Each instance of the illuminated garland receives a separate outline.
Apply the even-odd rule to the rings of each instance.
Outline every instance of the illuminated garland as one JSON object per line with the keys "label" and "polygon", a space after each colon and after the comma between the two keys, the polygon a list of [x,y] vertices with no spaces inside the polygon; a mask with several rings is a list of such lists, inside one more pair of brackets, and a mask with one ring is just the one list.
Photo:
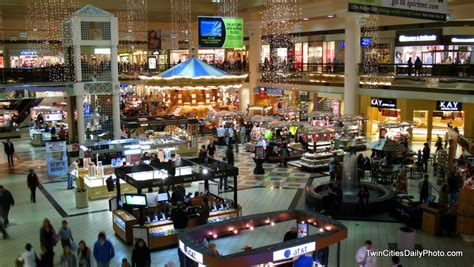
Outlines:
{"label": "illuminated garland", "polygon": [[263,79],[273,83],[279,83],[291,81],[290,67],[291,69],[293,64],[291,56],[287,57],[286,61],[279,58],[277,54],[277,48],[287,48],[287,52],[294,47],[294,33],[301,22],[301,9],[299,6],[299,0],[265,0],[262,13],[261,28],[264,41],[271,46],[271,52],[270,57],[264,66],[263,73]]}
{"label": "illuminated garland", "polygon": [[138,50],[147,50],[147,44],[136,44],[137,41],[147,41],[148,25],[148,0],[127,0],[127,5],[126,34],[127,48],[128,52],[132,53]]}
{"label": "illuminated garland", "polygon": [[370,45],[362,46],[363,52],[363,60],[362,64],[364,77],[364,83],[361,84],[365,88],[371,88],[375,87],[379,85],[378,67],[378,63],[377,46],[379,42],[379,33],[380,21],[379,16],[375,15],[365,15],[362,19],[362,38],[370,38]]}
{"label": "illuminated garland", "polygon": [[217,16],[228,17],[237,17],[238,15],[238,0],[219,0],[217,3],[218,11]]}
{"label": "illuminated garland", "polygon": [[193,47],[192,43],[191,24],[191,0],[170,0],[171,12],[171,28],[172,26],[171,35],[171,39],[172,49],[188,49]]}

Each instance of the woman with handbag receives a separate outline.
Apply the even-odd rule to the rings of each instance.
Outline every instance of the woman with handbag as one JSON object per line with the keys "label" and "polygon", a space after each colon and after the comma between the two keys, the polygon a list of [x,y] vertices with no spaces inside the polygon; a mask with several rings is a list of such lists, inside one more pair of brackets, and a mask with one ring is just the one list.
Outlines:
{"label": "woman with handbag", "polygon": [[50,219],[44,218],[43,225],[40,230],[40,242],[42,251],[41,262],[41,266],[48,267],[54,267],[54,248],[58,241],[58,237],[52,225],[49,220]]}

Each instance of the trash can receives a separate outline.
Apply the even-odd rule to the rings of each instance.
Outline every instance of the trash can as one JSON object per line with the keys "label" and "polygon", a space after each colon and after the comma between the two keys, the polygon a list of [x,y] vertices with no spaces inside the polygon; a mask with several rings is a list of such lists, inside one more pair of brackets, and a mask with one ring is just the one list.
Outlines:
{"label": "trash can", "polygon": [[88,199],[87,190],[76,190],[75,195],[76,204],[76,208],[86,208],[89,206]]}
{"label": "trash can", "polygon": [[416,232],[414,229],[407,227],[401,227],[399,230],[399,235],[398,250],[408,250],[413,251],[415,248],[415,236]]}

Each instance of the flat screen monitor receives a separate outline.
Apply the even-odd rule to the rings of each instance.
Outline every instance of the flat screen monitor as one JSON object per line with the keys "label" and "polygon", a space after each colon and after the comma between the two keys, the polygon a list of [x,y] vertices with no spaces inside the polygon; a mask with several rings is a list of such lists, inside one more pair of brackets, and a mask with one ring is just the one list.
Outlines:
{"label": "flat screen monitor", "polygon": [[300,238],[308,236],[308,224],[298,224],[297,227],[297,232],[298,230],[297,234],[298,238]]}
{"label": "flat screen monitor", "polygon": [[134,206],[141,206],[146,207],[147,205],[146,195],[142,194],[125,194],[125,202],[127,205]]}
{"label": "flat screen monitor", "polygon": [[362,47],[366,47],[371,45],[372,41],[370,37],[362,37],[361,40],[361,44],[360,44]]}
{"label": "flat screen monitor", "polygon": [[62,114],[60,113],[52,113],[50,114],[45,114],[45,121],[61,121],[62,119]]}
{"label": "flat screen monitor", "polygon": [[159,202],[164,201],[168,201],[168,193],[159,193],[158,196],[158,200]]}

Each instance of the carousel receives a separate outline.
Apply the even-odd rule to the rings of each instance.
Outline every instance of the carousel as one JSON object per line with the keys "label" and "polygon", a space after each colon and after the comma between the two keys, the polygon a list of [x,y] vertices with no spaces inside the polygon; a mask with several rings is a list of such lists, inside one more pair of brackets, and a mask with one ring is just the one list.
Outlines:
{"label": "carousel", "polygon": [[196,58],[193,57],[188,60],[156,76],[138,76],[145,85],[145,89],[152,91],[155,95],[159,95],[164,103],[163,108],[160,113],[165,114],[184,115],[191,114],[199,118],[205,118],[209,112],[216,112],[224,110],[233,111],[239,109],[238,91],[247,77],[247,74],[243,75],[231,75]]}

